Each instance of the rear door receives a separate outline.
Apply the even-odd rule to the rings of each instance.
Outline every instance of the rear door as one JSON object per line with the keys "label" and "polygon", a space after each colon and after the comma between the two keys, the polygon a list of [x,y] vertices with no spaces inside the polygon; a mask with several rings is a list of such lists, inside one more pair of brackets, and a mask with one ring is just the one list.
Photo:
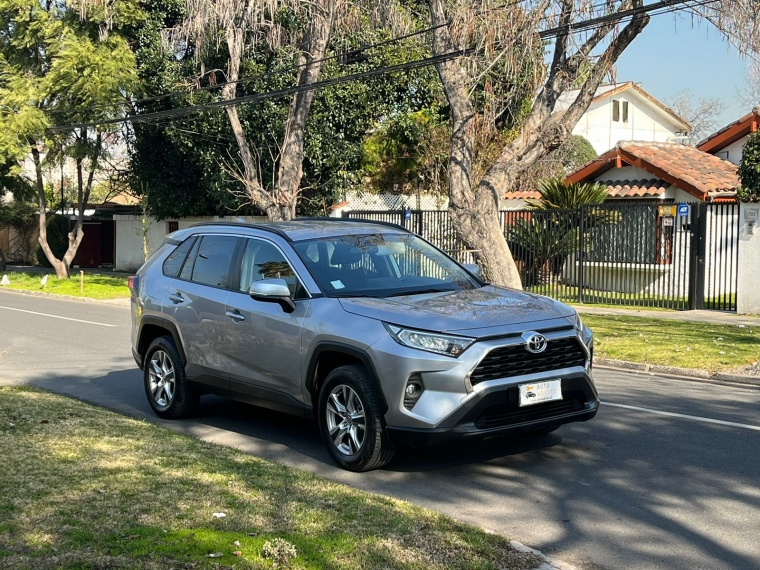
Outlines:
{"label": "rear door", "polygon": [[[226,310],[228,320],[226,324],[225,343],[229,358],[230,386],[234,397],[243,401],[294,411],[287,408],[303,400],[302,379],[299,354],[303,322],[310,303],[309,296],[285,255],[273,242],[258,238],[244,238],[239,259],[237,286],[229,295]],[[254,300],[247,294],[252,283],[266,278],[282,278],[288,283],[296,308],[294,312],[288,313],[277,303]]]}
{"label": "rear door", "polygon": [[180,332],[187,361],[186,371],[188,378],[214,387],[216,392],[228,395],[229,386],[228,363],[224,348],[226,319],[225,314],[226,303],[230,293],[229,287],[232,265],[240,239],[230,235],[202,235],[197,238],[176,279],[170,280],[164,303],[166,313],[171,314]]}

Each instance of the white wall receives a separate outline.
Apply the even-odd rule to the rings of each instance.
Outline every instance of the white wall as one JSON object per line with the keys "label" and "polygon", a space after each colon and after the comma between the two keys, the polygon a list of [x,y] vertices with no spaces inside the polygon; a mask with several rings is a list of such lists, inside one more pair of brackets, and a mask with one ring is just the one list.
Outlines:
{"label": "white wall", "polygon": [[637,167],[631,166],[625,166],[621,168],[613,168],[601,174],[597,177],[598,180],[611,181],[636,180],[649,180],[657,177]]}
{"label": "white wall", "polygon": [[740,229],[737,304],[737,311],[741,314],[760,314],[760,228],[756,225],[752,234],[748,233],[747,212],[755,212],[755,219],[760,220],[760,207],[756,204],[740,204]]}
{"label": "white wall", "polygon": [[[124,215],[114,215],[116,239],[116,256],[114,269],[120,271],[135,271],[144,263],[142,221],[140,216]],[[203,217],[189,217],[178,220],[178,229],[183,229],[199,223],[218,222],[236,222],[240,218],[249,223],[254,223],[266,221],[267,217],[257,216],[207,216]],[[149,247],[151,254],[162,245],[165,236],[169,233],[169,221],[159,221],[151,217],[149,221],[148,233]]]}
{"label": "white wall", "polygon": [[[573,130],[573,134],[585,137],[592,145],[597,153],[601,154],[614,147],[621,141],[670,142],[678,133],[678,129],[673,121],[665,113],[630,88],[622,93],[603,99],[592,104]],[[620,101],[620,122],[613,121],[613,100]],[[629,103],[628,123],[622,122],[623,114],[622,108],[624,100]]]}
{"label": "white wall", "polygon": [[[120,215],[114,214],[116,250],[114,270],[134,272],[144,263],[142,222],[140,216]],[[162,243],[168,232],[166,220],[160,222],[152,218],[148,218],[148,237],[150,253],[154,252]]]}
{"label": "white wall", "polygon": [[500,210],[524,210],[527,206],[527,202],[523,199],[510,199],[502,198],[500,205]]}
{"label": "white wall", "polygon": [[745,136],[727,147],[716,153],[715,154],[720,157],[731,162],[736,165],[740,165],[743,154],[743,149],[749,137],[750,136]]}

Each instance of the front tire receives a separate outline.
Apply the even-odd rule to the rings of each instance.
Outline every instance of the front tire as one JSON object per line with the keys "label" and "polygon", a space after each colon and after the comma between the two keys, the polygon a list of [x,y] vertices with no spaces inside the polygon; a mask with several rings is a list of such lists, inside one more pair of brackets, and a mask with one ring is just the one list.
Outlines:
{"label": "front tire", "polygon": [[166,419],[178,419],[191,416],[195,411],[199,402],[200,395],[196,389],[187,382],[184,367],[173,339],[169,337],[159,337],[154,340],[147,349],[144,362],[144,386],[147,398],[154,412],[160,417]]}
{"label": "front tire", "polygon": [[365,369],[358,365],[349,365],[337,368],[329,373],[320,391],[318,402],[318,417],[321,434],[329,452],[337,464],[343,468],[351,471],[362,472],[380,468],[392,459],[395,449],[385,427],[380,396],[369,378]]}

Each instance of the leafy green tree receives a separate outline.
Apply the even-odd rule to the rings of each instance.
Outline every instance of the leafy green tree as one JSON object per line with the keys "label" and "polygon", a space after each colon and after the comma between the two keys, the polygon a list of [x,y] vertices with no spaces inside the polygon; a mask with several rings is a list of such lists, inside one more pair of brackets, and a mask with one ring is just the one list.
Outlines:
{"label": "leafy green tree", "polygon": [[382,123],[364,142],[362,171],[369,181],[372,188],[380,192],[393,192],[412,193],[421,188],[425,191],[440,194],[446,191],[446,172],[448,161],[447,148],[450,134],[447,119],[436,109],[422,109],[422,110],[395,114]]}
{"label": "leafy green tree", "polygon": [[741,186],[738,190],[737,195],[739,200],[743,202],[760,202],[760,132],[756,132],[749,137],[744,147],[742,159],[739,171]]}
{"label": "leafy green tree", "polygon": [[[123,112],[127,98],[135,86],[134,58],[129,46],[120,33],[125,27],[138,25],[142,17],[138,0],[116,0],[106,3],[84,0],[75,0],[68,3],[31,0],[0,0],[0,110],[0,161],[5,167],[1,176],[21,179],[17,185],[34,188],[39,212],[40,247],[59,278],[67,277],[70,265],[83,238],[84,209],[89,197],[95,175],[107,150],[105,141],[112,133],[106,129],[90,127],[56,135],[50,135],[49,127],[74,122],[87,122],[110,118]],[[79,209],[76,224],[67,237],[68,245],[60,260],[48,244],[46,218],[48,209],[43,172],[45,162],[59,163],[65,159],[73,160],[76,166]],[[33,169],[25,169],[24,162],[30,157]]]}
{"label": "leafy green tree", "polygon": [[[134,123],[134,139],[130,146],[133,189],[149,188],[149,209],[160,218],[200,215],[222,215],[234,211],[244,214],[259,214],[263,211],[253,206],[242,182],[228,173],[238,157],[239,147],[224,110],[200,112],[168,121]],[[304,147],[303,174],[297,207],[298,214],[322,214],[346,190],[362,183],[360,175],[365,137],[389,115],[431,107],[440,96],[440,87],[434,69],[428,68],[336,85],[317,92],[309,110]],[[135,34],[137,69],[146,96],[185,90],[184,94],[139,104],[137,111],[141,113],[218,100],[218,89],[191,90],[200,71],[191,47],[186,50],[170,50],[162,39],[162,30],[174,28],[184,17],[184,4],[178,0],[157,0],[146,8],[148,15],[145,23]],[[354,52],[353,56],[325,61],[321,72],[325,79],[426,56],[427,48],[419,38],[358,52],[362,46],[388,40],[395,34],[389,27],[376,27],[371,19],[363,16],[352,30],[341,28],[333,34],[326,56]],[[278,142],[289,114],[289,99],[281,98],[238,105],[238,116],[250,147],[256,149],[257,172],[266,189],[275,187],[278,174],[280,148]],[[240,71],[241,77],[254,78],[238,84],[239,96],[291,87],[294,81],[292,52],[283,48],[273,49],[263,42],[249,49]],[[206,71],[225,68],[227,57],[224,45],[216,55],[203,61]],[[223,82],[222,73],[208,71],[199,81],[204,88]]]}

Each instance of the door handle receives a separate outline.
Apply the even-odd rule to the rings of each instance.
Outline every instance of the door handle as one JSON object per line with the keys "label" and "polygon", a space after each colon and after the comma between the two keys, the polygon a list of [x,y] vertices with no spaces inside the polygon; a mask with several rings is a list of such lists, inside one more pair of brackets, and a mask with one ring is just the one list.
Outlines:
{"label": "door handle", "polygon": [[176,304],[181,303],[185,300],[183,296],[180,292],[177,292],[173,294],[169,294],[168,297],[172,302]]}
{"label": "door handle", "polygon": [[226,316],[232,320],[236,322],[240,322],[245,320],[245,318],[239,311],[235,309],[236,310],[230,310],[226,312]]}

